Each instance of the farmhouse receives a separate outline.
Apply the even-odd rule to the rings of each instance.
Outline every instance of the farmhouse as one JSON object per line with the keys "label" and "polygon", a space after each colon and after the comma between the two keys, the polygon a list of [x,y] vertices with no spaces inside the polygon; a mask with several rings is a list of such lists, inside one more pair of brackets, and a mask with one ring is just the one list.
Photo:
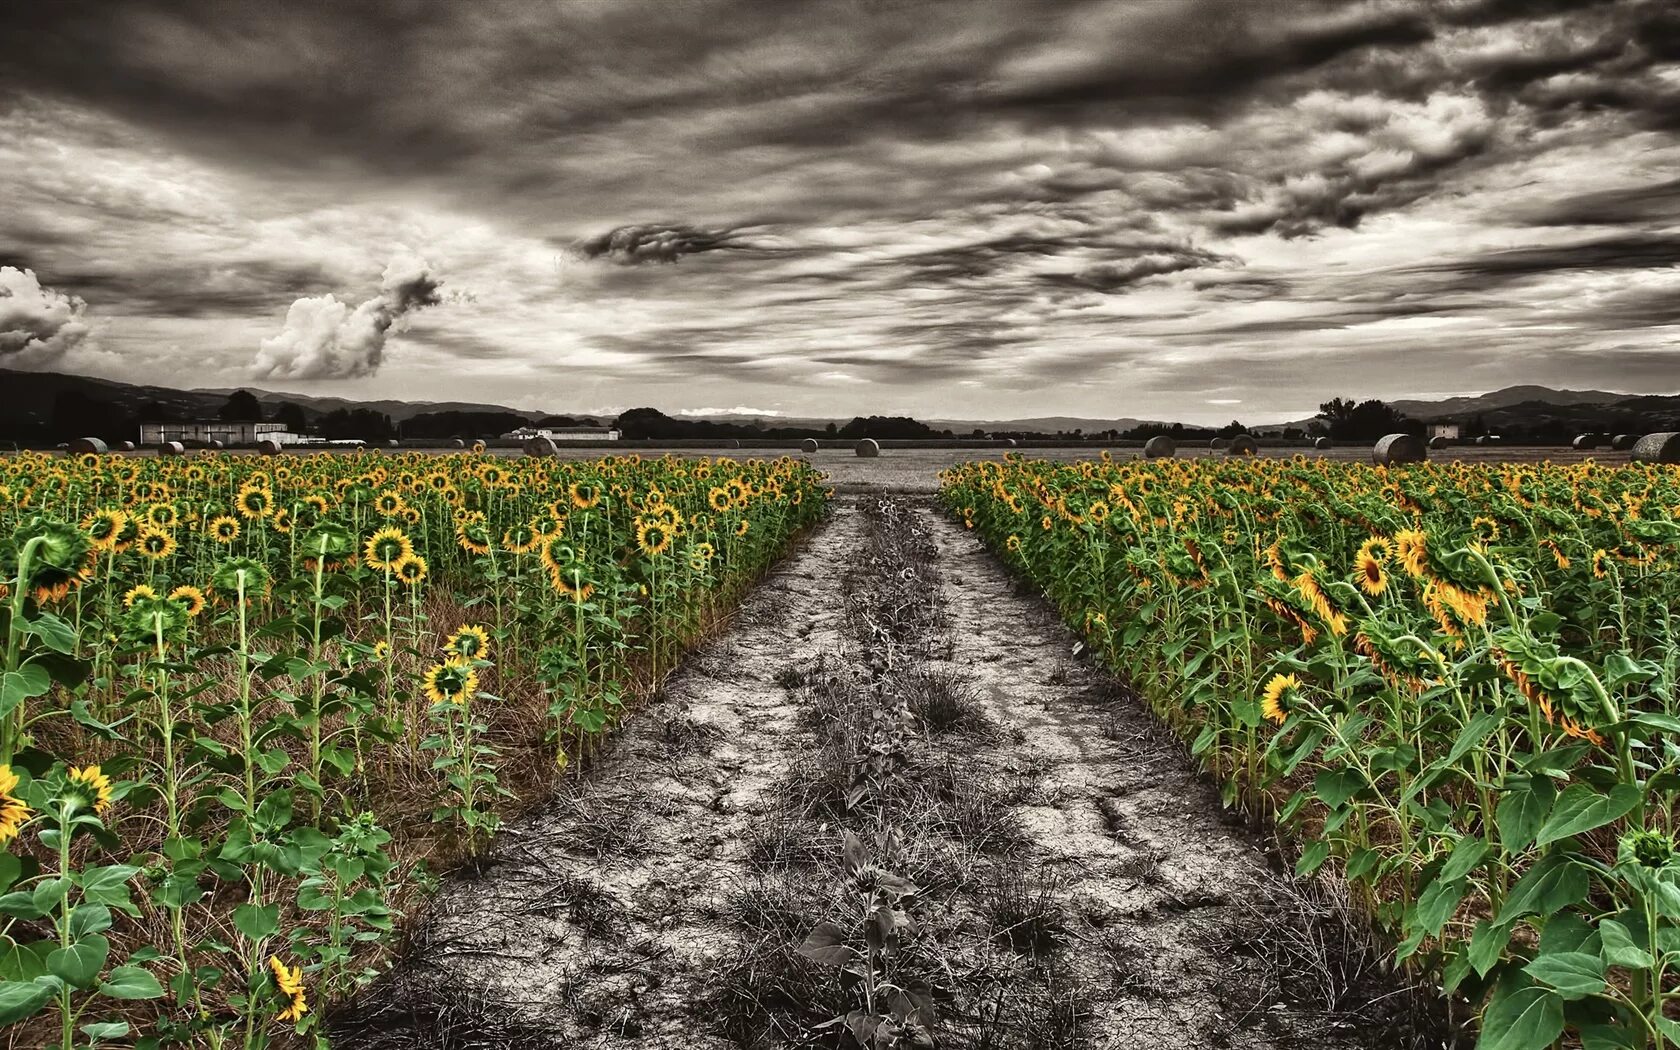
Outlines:
{"label": "farmhouse", "polygon": [[503,440],[522,441],[545,437],[557,442],[568,441],[618,441],[622,434],[618,429],[603,427],[527,427],[519,428],[502,435]]}
{"label": "farmhouse", "polygon": [[284,423],[273,422],[210,420],[188,421],[140,422],[139,444],[143,446],[172,441],[187,443],[206,443],[217,440],[227,446],[255,444],[258,440],[269,439],[284,444],[300,443],[303,436],[288,432]]}
{"label": "farmhouse", "polygon": [[1459,440],[1461,436],[1461,429],[1458,423],[1435,423],[1428,426],[1428,437],[1432,439],[1439,437],[1449,441]]}

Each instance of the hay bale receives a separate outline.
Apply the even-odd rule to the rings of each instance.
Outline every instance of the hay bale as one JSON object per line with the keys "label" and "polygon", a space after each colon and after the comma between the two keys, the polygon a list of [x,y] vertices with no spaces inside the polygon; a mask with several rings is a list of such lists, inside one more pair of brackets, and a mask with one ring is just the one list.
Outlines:
{"label": "hay bale", "polygon": [[1476,438],[1475,443],[1478,446],[1487,446],[1499,443],[1500,439],[1498,435],[1484,435]]}
{"label": "hay bale", "polygon": [[109,451],[107,444],[101,439],[94,437],[82,437],[68,443],[66,449],[68,453],[73,455],[96,454],[103,454]]}
{"label": "hay bale", "polygon": [[1617,434],[1611,440],[1611,449],[1619,451],[1626,451],[1632,449],[1636,444],[1639,439],[1639,435],[1627,434]]}
{"label": "hay bale", "polygon": [[1598,435],[1587,433],[1583,433],[1574,438],[1570,446],[1576,450],[1589,450],[1599,447],[1599,440]]}
{"label": "hay bale", "polygon": [[225,448],[225,443],[218,439],[211,439],[206,444],[207,449],[219,451]]}
{"label": "hay bale", "polygon": [[1216,437],[1209,440],[1209,451],[1214,452],[1224,451],[1227,447],[1227,443],[1226,439]]}
{"label": "hay bale", "polygon": [[1439,449],[1446,448],[1449,443],[1448,439],[1443,435],[1438,435],[1429,439],[1428,444],[1428,448],[1433,449]]}
{"label": "hay bale", "polygon": [[1333,446],[1331,439],[1327,437],[1319,437],[1314,440],[1312,447],[1316,450],[1323,451],[1330,450]]}
{"label": "hay bale", "polygon": [[161,456],[177,456],[184,455],[185,451],[184,445],[178,441],[166,441],[159,444],[157,452]]}
{"label": "hay bale", "polygon": [[116,451],[123,452],[133,452],[136,448],[135,442],[126,440],[117,443],[116,447]]}
{"label": "hay bale", "polygon": [[1680,463],[1680,433],[1666,432],[1644,435],[1633,445],[1631,457],[1634,462],[1642,463],[1673,464]]}
{"label": "hay bale", "polygon": [[525,455],[533,457],[550,457],[558,455],[558,447],[552,439],[545,436],[536,436],[525,440],[522,447]]}
{"label": "hay bale", "polygon": [[820,446],[817,440],[813,438],[806,438],[801,443],[801,450],[805,453],[814,453],[818,451]]}
{"label": "hay bale", "polygon": [[257,442],[257,449],[261,455],[266,456],[278,455],[281,452],[283,447],[280,442],[272,438],[265,438]]}
{"label": "hay bale", "polygon": [[1252,435],[1244,433],[1233,436],[1226,447],[1226,454],[1230,456],[1249,456],[1256,455],[1258,451],[1258,444]]}
{"label": "hay bale", "polygon": [[1013,448],[1018,446],[1018,440],[1012,437],[1004,439],[1007,446]]}
{"label": "hay bale", "polygon": [[877,458],[880,454],[880,448],[878,442],[874,439],[865,438],[858,441],[855,446],[855,454],[862,458]]}
{"label": "hay bale", "polygon": [[449,447],[459,450],[465,448],[466,444],[464,440],[459,438],[451,440]]}
{"label": "hay bale", "polygon": [[1172,458],[1176,452],[1176,444],[1173,439],[1165,435],[1157,435],[1146,442],[1143,449],[1143,454],[1145,459]]}
{"label": "hay bale", "polygon": [[388,448],[396,448],[400,447],[400,441],[394,438],[386,440],[385,446]]}
{"label": "hay bale", "polygon": [[1421,438],[1409,434],[1398,433],[1387,435],[1379,440],[1374,447],[1372,455],[1373,462],[1380,465],[1420,462],[1427,460],[1427,450],[1425,442]]}

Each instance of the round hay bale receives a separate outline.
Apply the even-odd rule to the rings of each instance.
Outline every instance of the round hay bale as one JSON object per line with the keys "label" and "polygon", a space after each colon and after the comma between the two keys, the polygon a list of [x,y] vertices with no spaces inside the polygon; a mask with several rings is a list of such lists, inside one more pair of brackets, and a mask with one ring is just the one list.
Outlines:
{"label": "round hay bale", "polygon": [[1624,451],[1632,449],[1638,441],[1638,435],[1628,434],[1616,434],[1611,440],[1611,447],[1613,450]]}
{"label": "round hay bale", "polygon": [[813,438],[806,438],[801,443],[801,451],[807,453],[814,453],[818,451],[820,446],[817,440]]}
{"label": "round hay bale", "polygon": [[1428,444],[1428,448],[1433,449],[1442,449],[1448,446],[1448,439],[1443,435],[1437,435],[1429,439]]}
{"label": "round hay bale", "polygon": [[525,440],[523,444],[523,451],[526,456],[537,457],[550,457],[558,455],[558,448],[553,440],[545,436],[537,436]]}
{"label": "round hay bale", "polygon": [[1221,451],[1227,449],[1227,439],[1216,437],[1209,440],[1209,450],[1215,452]]}
{"label": "round hay bale", "polygon": [[1018,446],[1017,439],[1012,437],[1004,439],[1007,446],[1013,448]]}
{"label": "round hay bale", "polygon": [[224,442],[218,439],[212,439],[207,442],[206,448],[210,450],[221,450],[225,448]]}
{"label": "round hay bale", "polygon": [[1176,444],[1173,439],[1165,435],[1157,435],[1146,442],[1143,449],[1143,454],[1145,459],[1172,458],[1176,452]]}
{"label": "round hay bale", "polygon": [[1333,446],[1331,439],[1327,437],[1319,437],[1314,440],[1312,447],[1316,450],[1323,451],[1330,450]]}
{"label": "round hay bale", "polygon": [[1226,447],[1226,454],[1230,456],[1252,456],[1258,453],[1258,444],[1252,435],[1246,433],[1233,436]]}
{"label": "round hay bale", "polygon": [[272,438],[264,438],[257,443],[257,448],[260,454],[264,456],[270,456],[279,454],[282,450],[282,446],[280,442]]}
{"label": "round hay bale", "polygon": [[878,442],[874,439],[865,438],[858,441],[855,446],[855,454],[862,458],[877,458],[880,454],[880,448]]}
{"label": "round hay bale", "polygon": [[396,448],[400,447],[400,441],[394,438],[392,439],[388,439],[385,443],[386,448]]}
{"label": "round hay bale", "polygon": [[93,454],[103,454],[109,451],[107,444],[101,439],[94,437],[82,437],[68,443],[67,452],[74,455]]}
{"label": "round hay bale", "polygon": [[115,450],[121,452],[133,452],[136,448],[135,442],[126,440],[117,443]]}
{"label": "round hay bale", "polygon": [[1599,439],[1597,435],[1588,433],[1584,433],[1577,436],[1571,443],[1571,447],[1576,450],[1589,450],[1599,447]]}
{"label": "round hay bale", "polygon": [[1671,464],[1680,463],[1680,433],[1670,432],[1650,434],[1643,436],[1633,445],[1631,457],[1633,462],[1644,463]]}
{"label": "round hay bale", "polygon": [[1373,462],[1380,465],[1420,462],[1427,460],[1427,450],[1425,442],[1421,438],[1408,434],[1399,433],[1386,435],[1374,445],[1372,456]]}
{"label": "round hay bale", "polygon": [[160,456],[179,456],[184,455],[185,451],[184,445],[178,441],[166,441],[159,444],[157,451]]}
{"label": "round hay bale", "polygon": [[465,440],[457,438],[452,440],[449,447],[456,449],[462,449],[466,448]]}
{"label": "round hay bale", "polygon": [[1475,439],[1475,444],[1479,446],[1488,446],[1498,443],[1501,439],[1496,435],[1483,435]]}

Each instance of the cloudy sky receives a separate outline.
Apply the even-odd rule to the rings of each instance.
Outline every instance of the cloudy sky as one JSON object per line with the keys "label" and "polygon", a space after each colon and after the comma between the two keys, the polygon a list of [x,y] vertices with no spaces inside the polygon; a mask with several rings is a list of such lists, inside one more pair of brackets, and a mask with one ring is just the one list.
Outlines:
{"label": "cloudy sky", "polygon": [[888,412],[976,419],[1068,414],[1262,422],[1308,414],[1325,397],[1474,393],[1518,382],[1650,392],[1680,390],[1680,10],[1666,0],[1298,0],[844,0],[310,0],[54,0],[12,10],[0,50],[0,364],[189,386],[253,385],[321,394],[494,401],[556,410],[745,408],[801,416]]}

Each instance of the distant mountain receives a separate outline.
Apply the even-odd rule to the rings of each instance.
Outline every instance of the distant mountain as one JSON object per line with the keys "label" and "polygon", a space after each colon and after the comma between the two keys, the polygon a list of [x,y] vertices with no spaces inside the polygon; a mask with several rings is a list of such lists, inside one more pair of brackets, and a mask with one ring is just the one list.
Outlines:
{"label": "distant mountain", "polygon": [[1125,431],[1151,421],[1129,418],[1102,419],[1077,417],[1036,417],[1010,420],[974,420],[930,419],[925,422],[937,429],[949,429],[959,435],[965,435],[978,428],[986,432],[1001,431],[1030,432],[1052,434],[1059,432],[1068,433],[1078,430],[1086,434],[1099,434],[1108,430]]}
{"label": "distant mountain", "polygon": [[246,389],[267,407],[286,402],[298,404],[310,420],[340,409],[369,409],[401,422],[423,413],[449,412],[510,413],[535,422],[547,413],[465,402],[413,402],[390,400],[365,402],[333,397],[316,397],[248,388],[199,389],[189,390],[124,383],[91,377],[0,369],[0,419],[10,423],[43,425],[50,421],[56,402],[62,394],[70,393],[113,406],[118,414],[139,417],[143,408],[155,402],[167,413],[182,419],[213,418],[235,389]]}
{"label": "distant mountain", "polygon": [[1595,390],[1580,391],[1555,389],[1536,385],[1516,385],[1480,395],[1455,397],[1437,401],[1403,400],[1389,402],[1393,407],[1412,418],[1428,421],[1488,412],[1523,405],[1543,404],[1552,406],[1607,405],[1632,398],[1636,395]]}

